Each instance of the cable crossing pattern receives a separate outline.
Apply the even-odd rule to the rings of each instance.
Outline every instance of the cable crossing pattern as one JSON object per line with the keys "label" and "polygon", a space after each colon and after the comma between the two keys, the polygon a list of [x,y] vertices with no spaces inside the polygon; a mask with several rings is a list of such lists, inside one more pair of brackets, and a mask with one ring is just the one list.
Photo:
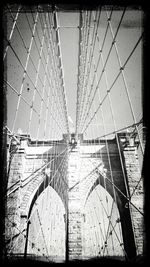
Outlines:
{"label": "cable crossing pattern", "polygon": [[[143,123],[141,101],[141,55],[144,32],[141,25],[142,11],[138,9],[133,10],[128,7],[117,9],[113,6],[98,6],[94,10],[82,9],[68,11],[59,6],[39,5],[34,7],[7,5],[4,11],[8,29],[4,31],[4,54],[3,58],[6,71],[4,78],[4,88],[7,100],[7,120],[4,124],[4,134],[7,140],[7,190],[5,194],[7,205],[6,217],[5,254],[9,257],[32,257],[46,261],[63,262],[77,257],[76,253],[79,251],[79,258],[84,260],[95,257],[117,257],[128,261],[135,255],[142,255],[141,236],[137,237],[140,231],[137,227],[136,220],[141,226],[144,215],[142,202],[143,188],[142,166],[144,153],[146,128]],[[65,46],[65,37],[70,45],[77,48],[75,61]],[[66,62],[70,62],[70,69],[77,73],[71,82],[70,74],[66,72],[67,66]],[[130,242],[125,231],[126,224],[131,232],[131,254],[128,248]],[[69,35],[71,31],[75,33],[76,41],[69,39]],[[75,88],[77,99],[73,99],[75,115],[71,106]],[[70,203],[76,202],[75,206],[69,211]],[[25,248],[22,252],[21,242]],[[71,127],[74,123],[74,133]],[[77,225],[78,231],[73,230]],[[74,158],[78,158],[75,165]],[[128,25],[129,18],[132,23]]]}

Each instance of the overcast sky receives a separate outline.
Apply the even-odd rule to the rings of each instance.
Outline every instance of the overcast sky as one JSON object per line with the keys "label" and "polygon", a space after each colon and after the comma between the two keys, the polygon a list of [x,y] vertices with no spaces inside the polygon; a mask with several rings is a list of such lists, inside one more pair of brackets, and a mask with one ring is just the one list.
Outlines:
{"label": "overcast sky", "polygon": [[[64,68],[65,74],[65,81],[68,104],[68,111],[75,125],[76,96],[77,86],[77,77],[78,69],[77,71],[78,53],[78,42],[79,30],[75,28],[61,28],[61,38],[63,61]],[[122,25],[116,41],[118,49],[122,64],[123,64],[132,50],[134,46],[141,34],[141,11],[126,11]],[[141,51],[142,47],[140,44],[132,57],[125,70],[125,75],[127,82],[133,105],[134,110],[137,117],[141,114],[142,110],[141,105]],[[118,127],[123,127],[128,124],[132,123],[132,119],[130,110],[125,92],[123,81],[121,75],[116,85],[112,91],[111,95],[116,119]],[[115,77],[118,73],[118,64],[116,56],[115,49],[113,49],[106,69],[109,87],[111,85]],[[65,17],[64,14],[60,14],[59,19],[60,25],[65,26],[75,26],[79,25],[79,21],[78,14],[73,15],[68,13]],[[103,40],[106,28],[106,17],[105,12],[102,12],[101,17],[100,25],[98,33],[99,33],[100,40]],[[114,33],[121,17],[122,11],[114,11],[112,18],[112,24]],[[103,54],[104,62],[111,44],[112,39],[109,31],[106,40]],[[100,86],[101,100],[106,92],[105,90],[106,86],[103,78]],[[108,101],[106,101],[103,106],[105,115],[107,120],[111,123],[106,113],[108,113]],[[98,105],[97,101],[95,99],[95,105]],[[110,115],[110,109],[109,112]]]}
{"label": "overcast sky", "polygon": [[[79,12],[58,12],[58,23],[60,27],[60,39],[65,86],[69,119],[70,131],[74,131],[76,116],[76,104],[77,86],[78,64],[79,34]],[[126,10],[116,41],[117,46],[122,65],[124,64],[139,38],[142,32],[142,10]],[[142,43],[140,42],[125,68],[124,72],[137,121],[142,117],[141,85],[142,77]],[[117,128],[119,129],[133,123],[133,119],[131,113],[123,81],[121,74],[115,85],[111,91],[111,97]],[[7,81],[19,92],[21,87],[23,71],[18,60],[9,47],[7,54]],[[21,100],[15,125],[14,131],[17,132],[19,128],[27,134],[30,112],[30,108]],[[7,117],[8,127],[12,130],[16,105],[17,107],[18,97],[8,85],[7,96],[7,108],[8,106]],[[114,46],[106,67],[106,71],[108,82],[108,87],[110,87],[119,71],[119,67]],[[15,27],[11,40],[11,44],[21,61],[25,66],[27,55],[21,39]],[[87,136],[97,137],[102,134],[104,134],[104,130],[102,126],[102,118],[100,109],[91,125],[86,132]],[[24,13],[18,16],[17,24],[28,47],[31,39],[31,32]],[[108,98],[104,102],[102,106],[106,127],[106,132],[110,132],[114,129]],[[90,118],[98,106],[100,101],[106,94],[106,87],[105,80],[103,75],[99,88],[100,100],[96,94],[87,122]],[[26,75],[23,90],[23,96],[31,105],[34,92],[32,83]],[[103,10],[101,14],[98,32],[100,43],[102,44],[106,29],[107,21],[106,14]],[[46,105],[43,105],[41,115],[39,138],[49,138],[49,125],[46,126],[46,135],[43,134],[45,114],[46,114]],[[112,17],[111,21],[114,33],[115,32],[122,14],[122,10],[118,11],[114,11]],[[103,52],[103,57],[104,63],[107,56],[112,40],[110,29],[107,35]],[[30,132],[32,138],[36,138],[38,121],[37,115],[33,114]],[[36,67],[38,64],[38,57],[37,48],[34,42],[30,53]],[[28,69],[32,81],[36,81],[36,73],[29,59]],[[13,21],[8,12],[7,27],[7,36],[9,37]],[[55,117],[62,122],[57,109],[54,104],[49,106],[49,113],[51,107]],[[37,44],[40,50],[40,45],[38,37],[42,37],[41,27],[39,22],[38,31],[38,35],[36,32],[36,38]],[[39,110],[41,103],[40,99],[36,93],[34,104],[35,108]],[[94,61],[97,62],[99,51],[98,42],[94,54]],[[40,69],[40,74],[41,80],[44,80],[44,68],[41,64]],[[38,78],[37,86],[42,94],[42,85]],[[29,13],[28,18],[31,26],[33,29],[33,19]],[[42,56],[46,58],[46,46],[44,45]],[[97,75],[99,78],[102,67],[102,62],[100,64]],[[48,93],[48,83],[46,79],[45,89]],[[44,92],[44,99],[47,104],[47,96]],[[49,70],[51,65],[49,61]],[[55,128],[55,136],[57,131]],[[94,126],[96,124],[100,126]]]}

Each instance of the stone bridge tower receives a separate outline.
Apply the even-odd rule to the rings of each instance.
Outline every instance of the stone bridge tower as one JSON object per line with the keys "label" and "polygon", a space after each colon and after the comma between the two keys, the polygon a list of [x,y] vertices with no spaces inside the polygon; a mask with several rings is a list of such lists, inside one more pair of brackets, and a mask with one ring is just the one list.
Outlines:
{"label": "stone bridge tower", "polygon": [[[56,261],[61,261],[77,259],[83,259],[96,256],[105,256],[109,254],[111,256],[119,256],[131,259],[138,255],[142,255],[143,251],[143,186],[140,171],[137,148],[138,144],[133,140],[129,140],[126,133],[118,133],[119,150],[116,139],[104,140],[83,140],[83,136],[79,135],[77,139],[71,140],[66,134],[61,141],[32,141],[28,135],[20,135],[19,144],[15,143],[11,145],[10,163],[8,167],[8,172],[9,176],[7,188],[6,228],[5,235],[7,254],[11,255],[37,256]],[[119,235],[119,241],[114,251],[114,245],[110,244],[113,236],[115,241],[115,237]],[[103,216],[105,221],[102,224],[100,206],[103,206],[105,213]],[[106,234],[107,238],[105,239],[103,234],[105,225],[108,225]],[[106,212],[107,207],[110,213]],[[114,224],[116,228],[114,232]]]}

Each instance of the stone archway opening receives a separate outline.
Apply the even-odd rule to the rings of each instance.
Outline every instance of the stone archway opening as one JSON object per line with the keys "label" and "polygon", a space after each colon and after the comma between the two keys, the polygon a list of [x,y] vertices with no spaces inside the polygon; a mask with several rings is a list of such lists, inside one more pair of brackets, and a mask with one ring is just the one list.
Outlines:
{"label": "stone archway opening", "polygon": [[62,262],[65,261],[66,245],[66,228],[65,219],[66,213],[65,208],[61,199],[55,190],[49,185],[40,195],[35,202],[31,212],[29,220],[28,235],[27,253],[28,257],[32,257],[46,261]]}
{"label": "stone archway opening", "polygon": [[111,195],[99,184],[93,189],[85,203],[84,210],[83,222],[82,231],[83,258],[102,257],[117,257],[124,259],[125,254],[123,242],[122,232],[119,211],[117,206]]}

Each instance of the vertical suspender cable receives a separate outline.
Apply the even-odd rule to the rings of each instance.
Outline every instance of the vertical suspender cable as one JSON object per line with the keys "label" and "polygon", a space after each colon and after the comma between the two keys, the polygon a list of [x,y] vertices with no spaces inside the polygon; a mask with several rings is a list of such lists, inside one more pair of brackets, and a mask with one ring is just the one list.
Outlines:
{"label": "vertical suspender cable", "polygon": [[63,94],[64,106],[64,110],[66,122],[66,129],[69,136],[69,129],[68,114],[67,105],[66,94],[65,90],[64,77],[63,70],[62,57],[61,50],[60,41],[60,37],[58,23],[58,19],[56,10],[55,9],[53,13],[54,23],[54,27],[56,31],[56,40],[58,48],[58,55],[59,59],[62,72],[60,73],[62,73],[61,77],[62,81],[62,90]]}
{"label": "vertical suspender cable", "polygon": [[[124,72],[124,68],[122,66],[121,61],[118,50],[116,42],[114,44],[117,57],[118,61],[120,67],[123,80],[125,88],[126,93],[128,100],[131,112],[133,119],[134,122],[136,126],[135,125],[138,134],[139,142],[140,140],[140,145],[142,153],[143,155],[144,153],[143,145],[142,143],[140,135],[138,128],[136,124],[137,123],[136,118],[135,116],[133,107],[129,92],[129,91],[125,77]],[[109,21],[109,25],[111,33],[111,34],[114,40],[114,35],[111,23],[111,21]],[[106,9],[107,18],[108,18],[108,14]]]}
{"label": "vertical suspender cable", "polygon": [[80,113],[79,115],[79,111],[80,95],[80,77],[81,73],[80,72],[81,58],[82,54],[81,56],[81,40],[82,42],[81,28],[83,27],[82,20],[82,12],[80,9],[79,20],[79,38],[78,45],[79,43],[78,48],[78,74],[77,89],[77,96],[76,111],[76,119],[75,134],[78,135],[79,119]]}
{"label": "vertical suspender cable", "polygon": [[26,75],[27,68],[29,60],[29,57],[31,50],[34,37],[34,35],[38,19],[38,13],[37,11],[36,18],[34,24],[32,35],[29,48],[27,57],[26,62],[24,73],[23,75],[21,87],[18,99],[17,107],[16,109],[14,121],[13,120],[12,132],[14,132],[15,126],[16,121],[19,107],[21,98],[21,95],[23,91],[23,87]]}

